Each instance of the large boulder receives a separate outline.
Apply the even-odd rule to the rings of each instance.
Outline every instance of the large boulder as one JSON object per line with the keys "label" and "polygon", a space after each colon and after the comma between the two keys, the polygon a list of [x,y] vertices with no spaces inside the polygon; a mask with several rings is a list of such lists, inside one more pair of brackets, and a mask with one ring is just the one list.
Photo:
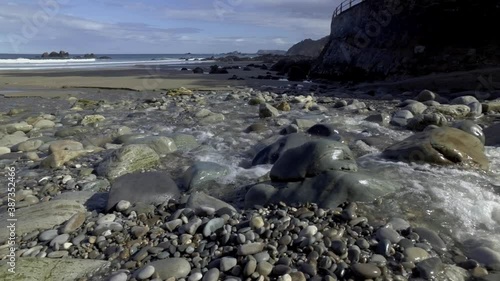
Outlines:
{"label": "large boulder", "polygon": [[259,184],[251,187],[245,196],[245,207],[250,208],[257,206],[262,206],[272,203],[284,202],[288,204],[301,203],[316,203],[322,208],[335,208],[344,202],[349,201],[370,202],[379,197],[396,191],[398,187],[377,178],[371,175],[366,175],[362,173],[358,173],[339,171],[329,171],[311,178],[307,178],[300,182],[292,182],[285,184],[278,184],[274,183],[276,187],[269,184]]}
{"label": "large boulder", "polygon": [[278,140],[259,151],[252,161],[252,166],[266,164],[274,164],[280,157],[284,152],[292,148],[298,147],[304,144],[310,140],[312,140],[311,136],[301,133],[295,133],[279,138]]}
{"label": "large boulder", "polygon": [[418,133],[400,142],[390,146],[383,152],[383,156],[392,159],[401,161],[429,163],[443,165],[459,165],[465,167],[475,167],[487,170],[489,166],[489,162],[484,152],[484,147],[481,141],[476,137],[459,129],[453,128],[445,127],[430,130]]}
{"label": "large boulder", "polygon": [[152,168],[159,163],[159,157],[157,153],[147,145],[141,144],[134,144],[132,145],[127,145],[115,151],[102,161],[97,168],[98,175],[106,177],[111,180],[128,173],[132,173],[144,169]]}
{"label": "large boulder", "polygon": [[133,173],[124,175],[115,179],[109,192],[109,196],[106,210],[109,211],[121,200],[125,200],[131,203],[143,202],[144,203],[159,204],[171,199],[178,199],[180,196],[180,191],[177,185],[166,172],[147,172],[145,173]]}
{"label": "large boulder", "polygon": [[226,167],[216,163],[208,162],[197,162],[186,170],[183,176],[183,186],[188,190],[194,190],[202,188],[206,185],[212,182],[215,182],[216,180],[229,174],[230,170]]}
{"label": "large boulder", "polygon": [[273,181],[282,181],[286,182],[302,180],[307,177],[313,177],[327,171],[338,170],[344,170],[357,171],[357,166],[350,148],[339,142],[326,139],[320,139],[308,142],[298,147],[292,148],[284,152],[280,158],[276,162],[270,172],[270,176]]}

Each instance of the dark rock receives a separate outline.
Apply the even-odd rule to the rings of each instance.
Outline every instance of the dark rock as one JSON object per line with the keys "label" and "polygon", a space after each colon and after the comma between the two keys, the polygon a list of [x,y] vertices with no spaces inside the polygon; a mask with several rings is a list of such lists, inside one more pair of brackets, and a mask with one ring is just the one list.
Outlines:
{"label": "dark rock", "polygon": [[496,123],[484,129],[485,140],[485,144],[489,146],[500,146],[500,123]]}
{"label": "dark rock", "polygon": [[154,204],[161,203],[170,199],[176,199],[180,197],[180,192],[176,184],[167,173],[159,172],[148,172],[146,173],[135,173],[122,176],[116,179],[113,183],[110,189],[108,203],[106,209],[108,211],[112,209],[120,200],[125,200],[131,203],[141,202]]}
{"label": "dark rock", "polygon": [[276,162],[270,172],[270,176],[273,181],[283,181],[287,182],[294,181],[300,181],[307,177],[313,177],[327,171],[339,170],[357,171],[357,165],[349,148],[345,145],[341,143],[324,139],[325,140],[316,140],[308,142],[301,146],[287,150]]}
{"label": "dark rock", "polygon": [[274,164],[279,158],[283,153],[292,148],[298,147],[302,145],[313,138],[305,134],[299,133],[295,133],[282,137],[272,144],[266,147],[257,153],[252,162],[252,166],[266,164]]}
{"label": "dark rock", "polygon": [[426,280],[436,280],[436,278],[443,269],[443,265],[441,259],[437,257],[433,257],[435,258],[430,258],[420,262],[416,264],[417,271],[419,272],[419,276],[425,279]]}
{"label": "dark rock", "polygon": [[292,182],[285,185],[272,188],[274,186],[262,184],[256,185],[250,188],[245,197],[245,206],[249,207],[257,205],[263,206],[269,203],[278,203],[281,201],[288,204],[312,202],[316,203],[322,208],[336,208],[342,203],[348,201],[370,202],[379,197],[395,191],[399,188],[382,180],[377,179],[372,176],[368,176],[361,173],[357,173],[338,171],[329,171],[315,177],[308,178],[300,182]]}
{"label": "dark rock", "polygon": [[197,67],[193,69],[193,73],[198,74],[203,74],[204,72],[203,68],[199,67]]}

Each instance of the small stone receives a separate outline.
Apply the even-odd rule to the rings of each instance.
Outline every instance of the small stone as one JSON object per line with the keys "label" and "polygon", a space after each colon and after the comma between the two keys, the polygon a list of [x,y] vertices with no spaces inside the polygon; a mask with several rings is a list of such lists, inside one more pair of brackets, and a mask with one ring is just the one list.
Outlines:
{"label": "small stone", "polygon": [[263,276],[267,276],[270,275],[273,269],[273,265],[267,262],[263,261],[263,262],[258,263],[256,270],[257,272]]}
{"label": "small stone", "polygon": [[202,281],[217,281],[219,279],[219,275],[220,275],[219,269],[215,268],[213,268],[208,271],[207,271],[203,277]]}
{"label": "small stone", "polygon": [[149,265],[140,270],[138,274],[137,273],[137,278],[140,280],[145,280],[149,278],[154,274],[155,270],[155,269],[153,266]]}
{"label": "small stone", "polygon": [[393,243],[398,243],[402,238],[394,229],[386,227],[384,227],[379,229],[378,229],[376,233],[376,237],[380,240],[387,239]]}
{"label": "small stone", "polygon": [[264,226],[265,223],[264,222],[263,218],[260,216],[255,216],[251,218],[250,226],[254,229],[258,229]]}
{"label": "small stone", "polygon": [[75,231],[77,229],[84,223],[86,218],[86,214],[83,212],[79,212],[75,214],[64,224],[64,225],[61,230],[62,233],[71,233]]}
{"label": "small stone", "polygon": [[318,228],[316,226],[312,225],[310,225],[303,229],[299,234],[300,237],[303,237],[308,236],[308,237],[316,235],[317,231],[318,233]]}
{"label": "small stone", "polygon": [[228,257],[224,257],[221,259],[220,266],[220,270],[223,272],[227,272],[237,265],[237,260],[236,258]]}
{"label": "small stone", "polygon": [[405,256],[405,261],[409,262],[413,262],[416,263],[429,258],[430,256],[428,252],[421,248],[415,247],[409,247],[411,248],[406,248],[403,252]]}
{"label": "small stone", "polygon": [[69,238],[69,234],[62,234],[57,236],[51,240],[50,245],[51,247],[55,247],[57,245],[61,245],[67,242]]}
{"label": "small stone", "polygon": [[39,236],[39,241],[43,242],[48,241],[53,239],[58,236],[58,231],[56,230],[49,230],[42,232]]}
{"label": "small stone", "polygon": [[244,276],[251,276],[255,271],[257,267],[257,263],[256,260],[252,258],[253,259],[249,259],[246,264],[243,271]]}
{"label": "small stone", "polygon": [[205,226],[203,230],[203,235],[206,237],[208,237],[213,233],[224,226],[224,222],[225,223],[223,218],[213,218],[215,219],[211,219]]}
{"label": "small stone", "polygon": [[264,243],[250,243],[248,244],[240,245],[238,248],[238,255],[242,255],[244,256],[256,254],[260,252],[264,249],[265,245]]}
{"label": "small stone", "polygon": [[193,273],[189,276],[188,281],[197,281],[202,280],[203,276],[201,272],[195,272]]}
{"label": "small stone", "polygon": [[128,210],[130,208],[131,204],[129,201],[124,200],[120,200],[117,204],[116,206],[116,210],[120,212]]}
{"label": "small stone", "polygon": [[363,277],[367,279],[372,279],[377,278],[381,276],[381,271],[376,265],[368,263],[358,263],[351,266],[351,268],[356,275]]}
{"label": "small stone", "polygon": [[126,273],[122,272],[121,273],[115,274],[114,275],[110,277],[108,281],[127,281],[128,277]]}

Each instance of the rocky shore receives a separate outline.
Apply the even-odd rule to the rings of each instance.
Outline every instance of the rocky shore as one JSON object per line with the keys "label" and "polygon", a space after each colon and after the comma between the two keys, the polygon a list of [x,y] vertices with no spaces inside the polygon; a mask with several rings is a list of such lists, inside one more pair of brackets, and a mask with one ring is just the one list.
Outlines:
{"label": "rocky shore", "polygon": [[[184,88],[159,92],[136,92],[84,89],[79,96],[65,99],[3,98],[0,118],[0,167],[6,173],[12,167],[16,169],[17,274],[7,274],[7,193],[2,193],[0,229],[1,280],[205,280],[451,280],[500,280],[500,229],[499,127],[500,101],[484,99],[476,93],[444,95],[423,89],[413,92],[357,92],[341,89],[319,94],[292,86],[271,91],[246,88],[231,88],[218,92],[194,91]],[[477,209],[481,199],[489,208]],[[478,189],[477,199],[466,197]],[[0,184],[7,187],[7,177],[2,177]],[[459,204],[469,204],[464,211]]]}

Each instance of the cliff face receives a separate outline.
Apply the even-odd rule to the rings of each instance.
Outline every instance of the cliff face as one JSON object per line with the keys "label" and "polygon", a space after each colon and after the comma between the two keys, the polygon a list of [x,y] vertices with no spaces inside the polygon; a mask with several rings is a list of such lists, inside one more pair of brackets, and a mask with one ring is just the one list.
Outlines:
{"label": "cliff face", "polygon": [[318,78],[336,79],[340,78],[351,79],[383,78],[388,75],[401,74],[419,75],[434,72],[448,72],[500,64],[500,36],[495,29],[500,21],[500,1],[485,0],[481,1],[465,0],[412,0],[408,1],[392,0],[366,0],[332,19],[330,40],[324,49],[312,71],[312,76]]}
{"label": "cliff face", "polygon": [[328,43],[329,37],[329,35],[318,40],[307,39],[300,42],[294,45],[287,51],[286,55],[291,56],[302,56],[313,57],[315,58],[319,56],[327,43]]}

